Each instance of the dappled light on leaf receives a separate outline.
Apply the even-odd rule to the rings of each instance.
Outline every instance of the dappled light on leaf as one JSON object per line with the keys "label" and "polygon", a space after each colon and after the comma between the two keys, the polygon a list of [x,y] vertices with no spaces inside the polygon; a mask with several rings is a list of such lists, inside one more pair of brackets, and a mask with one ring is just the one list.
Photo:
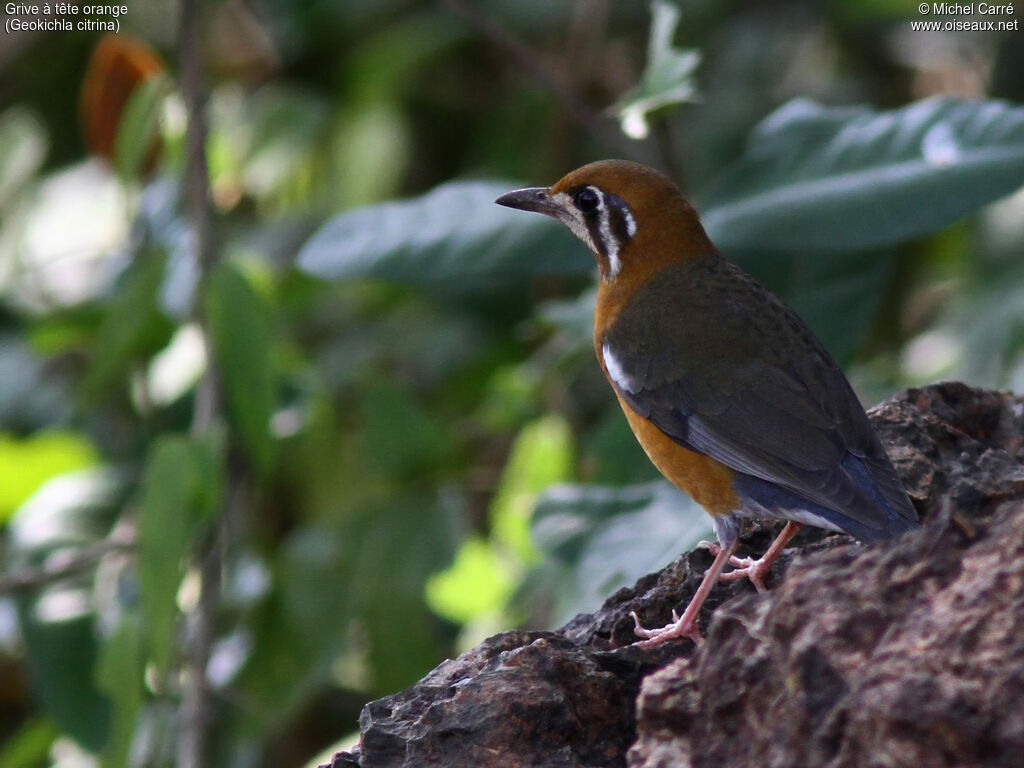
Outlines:
{"label": "dappled light on leaf", "polygon": [[973,103],[937,97],[886,113],[863,108],[828,108],[806,101],[793,101],[766,118],[754,132],[747,153],[722,175],[703,198],[703,220],[713,241],[726,252],[744,248],[814,251],[857,250],[890,244],[936,231],[983,205],[999,199],[1024,185],[1024,109],[1005,102]]}

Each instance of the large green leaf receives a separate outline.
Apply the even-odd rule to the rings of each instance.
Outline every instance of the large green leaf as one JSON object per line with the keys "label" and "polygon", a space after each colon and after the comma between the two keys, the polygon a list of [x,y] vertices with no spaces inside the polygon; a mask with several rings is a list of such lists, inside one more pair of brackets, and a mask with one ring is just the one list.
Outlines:
{"label": "large green leaf", "polygon": [[735,249],[826,251],[862,250],[929,234],[1024,185],[1024,108],[998,101],[971,102],[936,97],[885,113],[863,108],[826,108],[805,100],[791,102],[765,119],[752,135],[747,153],[725,174],[703,199],[704,223],[714,241],[725,252]]}
{"label": "large green leaf", "polygon": [[146,640],[153,663],[163,672],[169,667],[175,643],[178,620],[177,593],[185,573],[186,561],[199,525],[208,512],[212,471],[206,466],[213,456],[205,445],[180,436],[164,436],[156,442],[150,454],[142,481],[138,528],[138,570]]}
{"label": "large green leaf", "polygon": [[539,216],[529,216],[493,204],[497,197],[521,184],[498,182],[464,181],[445,184],[420,197],[361,208],[337,216],[318,230],[298,254],[298,266],[311,274],[332,279],[374,277],[400,283],[420,284],[441,283],[471,286],[481,281],[497,283],[510,279],[522,280],[534,274],[581,274],[593,269],[593,263],[575,238],[556,223]]}
{"label": "large green leaf", "polygon": [[702,509],[667,482],[656,481],[638,486],[612,487],[566,485],[552,487],[539,501],[533,514],[533,538],[539,548],[559,563],[568,578],[561,578],[552,586],[558,593],[557,620],[559,624],[578,612],[596,610],[616,589],[633,583],[639,578],[662,567],[709,535],[711,522]]}
{"label": "large green leaf", "polygon": [[86,600],[84,591],[66,589],[59,587],[47,592],[39,599],[24,597],[17,601],[19,625],[24,642],[33,691],[42,711],[63,731],[89,750],[97,752],[103,748],[108,736],[110,725],[110,704],[96,689],[93,678],[93,669],[97,654],[94,613],[80,610]]}
{"label": "large green leaf", "polygon": [[265,472],[269,466],[273,446],[270,433],[270,421],[275,391],[275,378],[271,352],[273,340],[269,307],[244,276],[229,262],[219,264],[211,276],[205,297],[205,308],[215,358],[221,378],[229,419],[254,465],[261,472]]}
{"label": "large green leaf", "polygon": [[105,640],[101,647],[95,675],[98,687],[107,695],[111,703],[111,731],[103,762],[104,768],[118,768],[129,765],[129,756],[136,728],[137,719],[144,703],[143,680],[145,665],[142,637],[143,633],[139,617],[133,614],[127,614],[118,626]]}

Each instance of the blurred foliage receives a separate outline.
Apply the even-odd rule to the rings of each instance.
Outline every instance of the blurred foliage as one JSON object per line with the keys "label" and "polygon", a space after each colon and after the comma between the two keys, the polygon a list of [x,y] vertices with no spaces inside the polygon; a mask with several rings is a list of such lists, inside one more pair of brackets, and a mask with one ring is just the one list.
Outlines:
{"label": "blurred foliage", "polygon": [[[196,556],[223,519],[219,591],[206,682],[215,699],[211,765],[300,767],[353,731],[361,704],[406,685],[468,644],[513,625],[551,628],[709,535],[707,516],[658,477],[632,437],[592,353],[593,264],[583,247],[553,222],[493,206],[495,196],[518,185],[548,183],[590,159],[621,155],[658,165],[685,184],[717,244],[790,302],[830,347],[868,403],[896,388],[943,377],[1024,389],[1024,48],[1018,35],[910,32],[918,4],[892,0],[750,3],[685,2],[355,0],[343,3],[206,4],[202,47],[209,84],[207,153],[220,263],[204,275],[183,198],[185,111],[175,70],[173,4],[135,2],[104,62],[125,61],[137,79],[102,76],[81,92],[98,38],[85,33],[10,34],[0,55],[0,555],[9,587],[0,608],[0,768],[52,765],[156,766],[174,764],[185,675],[203,583]],[[100,158],[86,155],[78,116],[90,130]]]}

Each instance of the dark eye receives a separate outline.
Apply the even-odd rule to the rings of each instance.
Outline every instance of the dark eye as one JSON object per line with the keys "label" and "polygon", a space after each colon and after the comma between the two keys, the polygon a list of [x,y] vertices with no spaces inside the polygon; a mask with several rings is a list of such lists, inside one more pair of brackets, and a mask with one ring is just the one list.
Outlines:
{"label": "dark eye", "polygon": [[600,203],[600,198],[597,192],[590,186],[581,188],[574,196],[574,202],[577,208],[584,214],[591,214],[598,210]]}

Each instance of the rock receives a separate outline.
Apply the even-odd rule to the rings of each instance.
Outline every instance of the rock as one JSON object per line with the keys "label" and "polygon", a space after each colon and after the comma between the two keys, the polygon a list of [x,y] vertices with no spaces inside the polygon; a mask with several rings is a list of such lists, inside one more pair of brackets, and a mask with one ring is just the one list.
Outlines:
{"label": "rock", "polygon": [[[701,616],[708,639],[698,648],[685,639],[650,650],[633,647],[631,609],[649,625],[667,622],[672,609],[686,603],[712,558],[700,549],[612,596],[597,614],[578,616],[557,632],[505,632],[435,669],[415,687],[367,705],[362,715],[360,748],[334,757],[333,768],[491,767],[502,768],[769,766],[1020,766],[1024,752],[1024,400],[1005,393],[944,384],[903,392],[881,404],[869,414],[927,525],[894,541],[866,548],[839,534],[805,528],[773,569],[769,592],[759,596],[744,581],[718,585]],[[763,552],[779,525],[754,526],[742,539],[747,554]]]}

